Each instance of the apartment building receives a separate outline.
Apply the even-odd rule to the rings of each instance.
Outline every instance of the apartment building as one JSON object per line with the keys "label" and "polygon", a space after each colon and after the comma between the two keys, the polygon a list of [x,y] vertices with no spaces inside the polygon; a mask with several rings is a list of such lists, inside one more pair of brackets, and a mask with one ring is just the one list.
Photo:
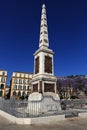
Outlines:
{"label": "apartment building", "polygon": [[7,78],[7,71],[5,70],[0,70],[0,97],[4,97],[5,95],[6,82]]}
{"label": "apartment building", "polygon": [[31,92],[31,82],[33,75],[32,73],[18,72],[13,72],[10,83],[10,97],[12,97],[14,95],[19,97],[29,95]]}

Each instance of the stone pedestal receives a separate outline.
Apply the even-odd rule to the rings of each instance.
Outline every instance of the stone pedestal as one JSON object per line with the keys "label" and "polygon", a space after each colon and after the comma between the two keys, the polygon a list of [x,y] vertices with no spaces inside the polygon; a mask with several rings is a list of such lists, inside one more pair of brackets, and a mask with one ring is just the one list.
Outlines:
{"label": "stone pedestal", "polygon": [[28,101],[28,109],[31,113],[29,114],[33,114],[33,113],[37,115],[41,113],[42,115],[42,113],[46,113],[46,114],[50,112],[52,113],[57,112],[61,110],[60,99],[58,95],[59,94],[57,94],[50,92],[44,93],[43,95],[40,93],[35,92],[35,93],[30,94],[29,98],[28,99],[29,103]]}

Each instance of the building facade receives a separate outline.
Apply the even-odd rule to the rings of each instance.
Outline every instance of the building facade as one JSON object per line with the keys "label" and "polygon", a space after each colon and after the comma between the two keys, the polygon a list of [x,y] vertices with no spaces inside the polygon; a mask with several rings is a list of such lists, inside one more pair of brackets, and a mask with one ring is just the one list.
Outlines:
{"label": "building facade", "polygon": [[48,30],[47,24],[46,9],[45,4],[43,4],[42,7],[41,21],[40,34],[39,44],[39,48],[34,54],[34,75],[32,81],[32,91],[34,92],[38,92],[42,93],[47,92],[52,92],[56,93],[57,91],[57,79],[54,75],[54,67],[53,58],[54,52],[50,49],[49,48]]}
{"label": "building facade", "polygon": [[10,97],[12,97],[14,95],[20,97],[24,96],[28,96],[29,94],[30,92],[31,94],[31,81],[33,76],[34,75],[30,73],[18,72],[13,72],[10,83]]}
{"label": "building facade", "polygon": [[4,97],[5,95],[6,82],[7,78],[7,71],[3,70],[0,70],[0,97]]}

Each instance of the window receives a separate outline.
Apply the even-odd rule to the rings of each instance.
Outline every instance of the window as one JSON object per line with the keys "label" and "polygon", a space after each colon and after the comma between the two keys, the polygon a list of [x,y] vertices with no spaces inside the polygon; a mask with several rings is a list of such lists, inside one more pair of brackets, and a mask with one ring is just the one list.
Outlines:
{"label": "window", "polygon": [[26,86],[23,86],[23,90],[26,90]]}
{"label": "window", "polygon": [[17,95],[16,91],[14,91],[13,94],[15,97]]}
{"label": "window", "polygon": [[15,73],[15,77],[17,77],[17,73]]}
{"label": "window", "polygon": [[27,96],[29,96],[29,92],[27,92]]}
{"label": "window", "polygon": [[20,84],[18,87],[19,90],[22,90],[22,86]]}
{"label": "window", "polygon": [[19,82],[18,81],[17,79],[14,79],[14,82],[15,84]]}
{"label": "window", "polygon": [[27,84],[30,84],[30,80],[27,80]]}
{"label": "window", "polygon": [[1,78],[1,82],[5,82],[5,78]]}
{"label": "window", "polygon": [[0,87],[2,89],[4,89],[4,84],[1,84]]}
{"label": "window", "polygon": [[26,84],[26,80],[23,80],[23,84]]}
{"label": "window", "polygon": [[21,92],[19,90],[18,94],[19,98],[21,96]]}
{"label": "window", "polygon": [[29,86],[28,85],[27,90],[29,90]]}
{"label": "window", "polygon": [[22,84],[22,81],[23,80],[19,79],[19,84]]}
{"label": "window", "polygon": [[27,86],[27,90],[31,90],[31,87],[29,86]]}
{"label": "window", "polygon": [[24,92],[22,92],[22,96],[24,96],[25,98],[26,94],[25,92]]}
{"label": "window", "polygon": [[17,85],[14,85],[14,89],[17,90]]}
{"label": "window", "polygon": [[2,72],[2,75],[5,75],[5,72]]}

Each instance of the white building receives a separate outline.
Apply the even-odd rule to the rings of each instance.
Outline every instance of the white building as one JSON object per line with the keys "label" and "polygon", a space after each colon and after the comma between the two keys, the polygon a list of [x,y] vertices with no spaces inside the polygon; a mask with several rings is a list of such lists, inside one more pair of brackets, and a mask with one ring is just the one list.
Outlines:
{"label": "white building", "polygon": [[5,95],[6,82],[7,78],[7,71],[5,70],[0,70],[0,97],[4,97]]}
{"label": "white building", "polygon": [[29,95],[27,94],[31,93],[31,85],[30,81],[32,80],[33,74],[32,73],[18,72],[13,72],[11,79],[10,86],[11,91],[10,89],[11,93],[10,91],[10,97],[14,95],[20,97],[24,95]]}

